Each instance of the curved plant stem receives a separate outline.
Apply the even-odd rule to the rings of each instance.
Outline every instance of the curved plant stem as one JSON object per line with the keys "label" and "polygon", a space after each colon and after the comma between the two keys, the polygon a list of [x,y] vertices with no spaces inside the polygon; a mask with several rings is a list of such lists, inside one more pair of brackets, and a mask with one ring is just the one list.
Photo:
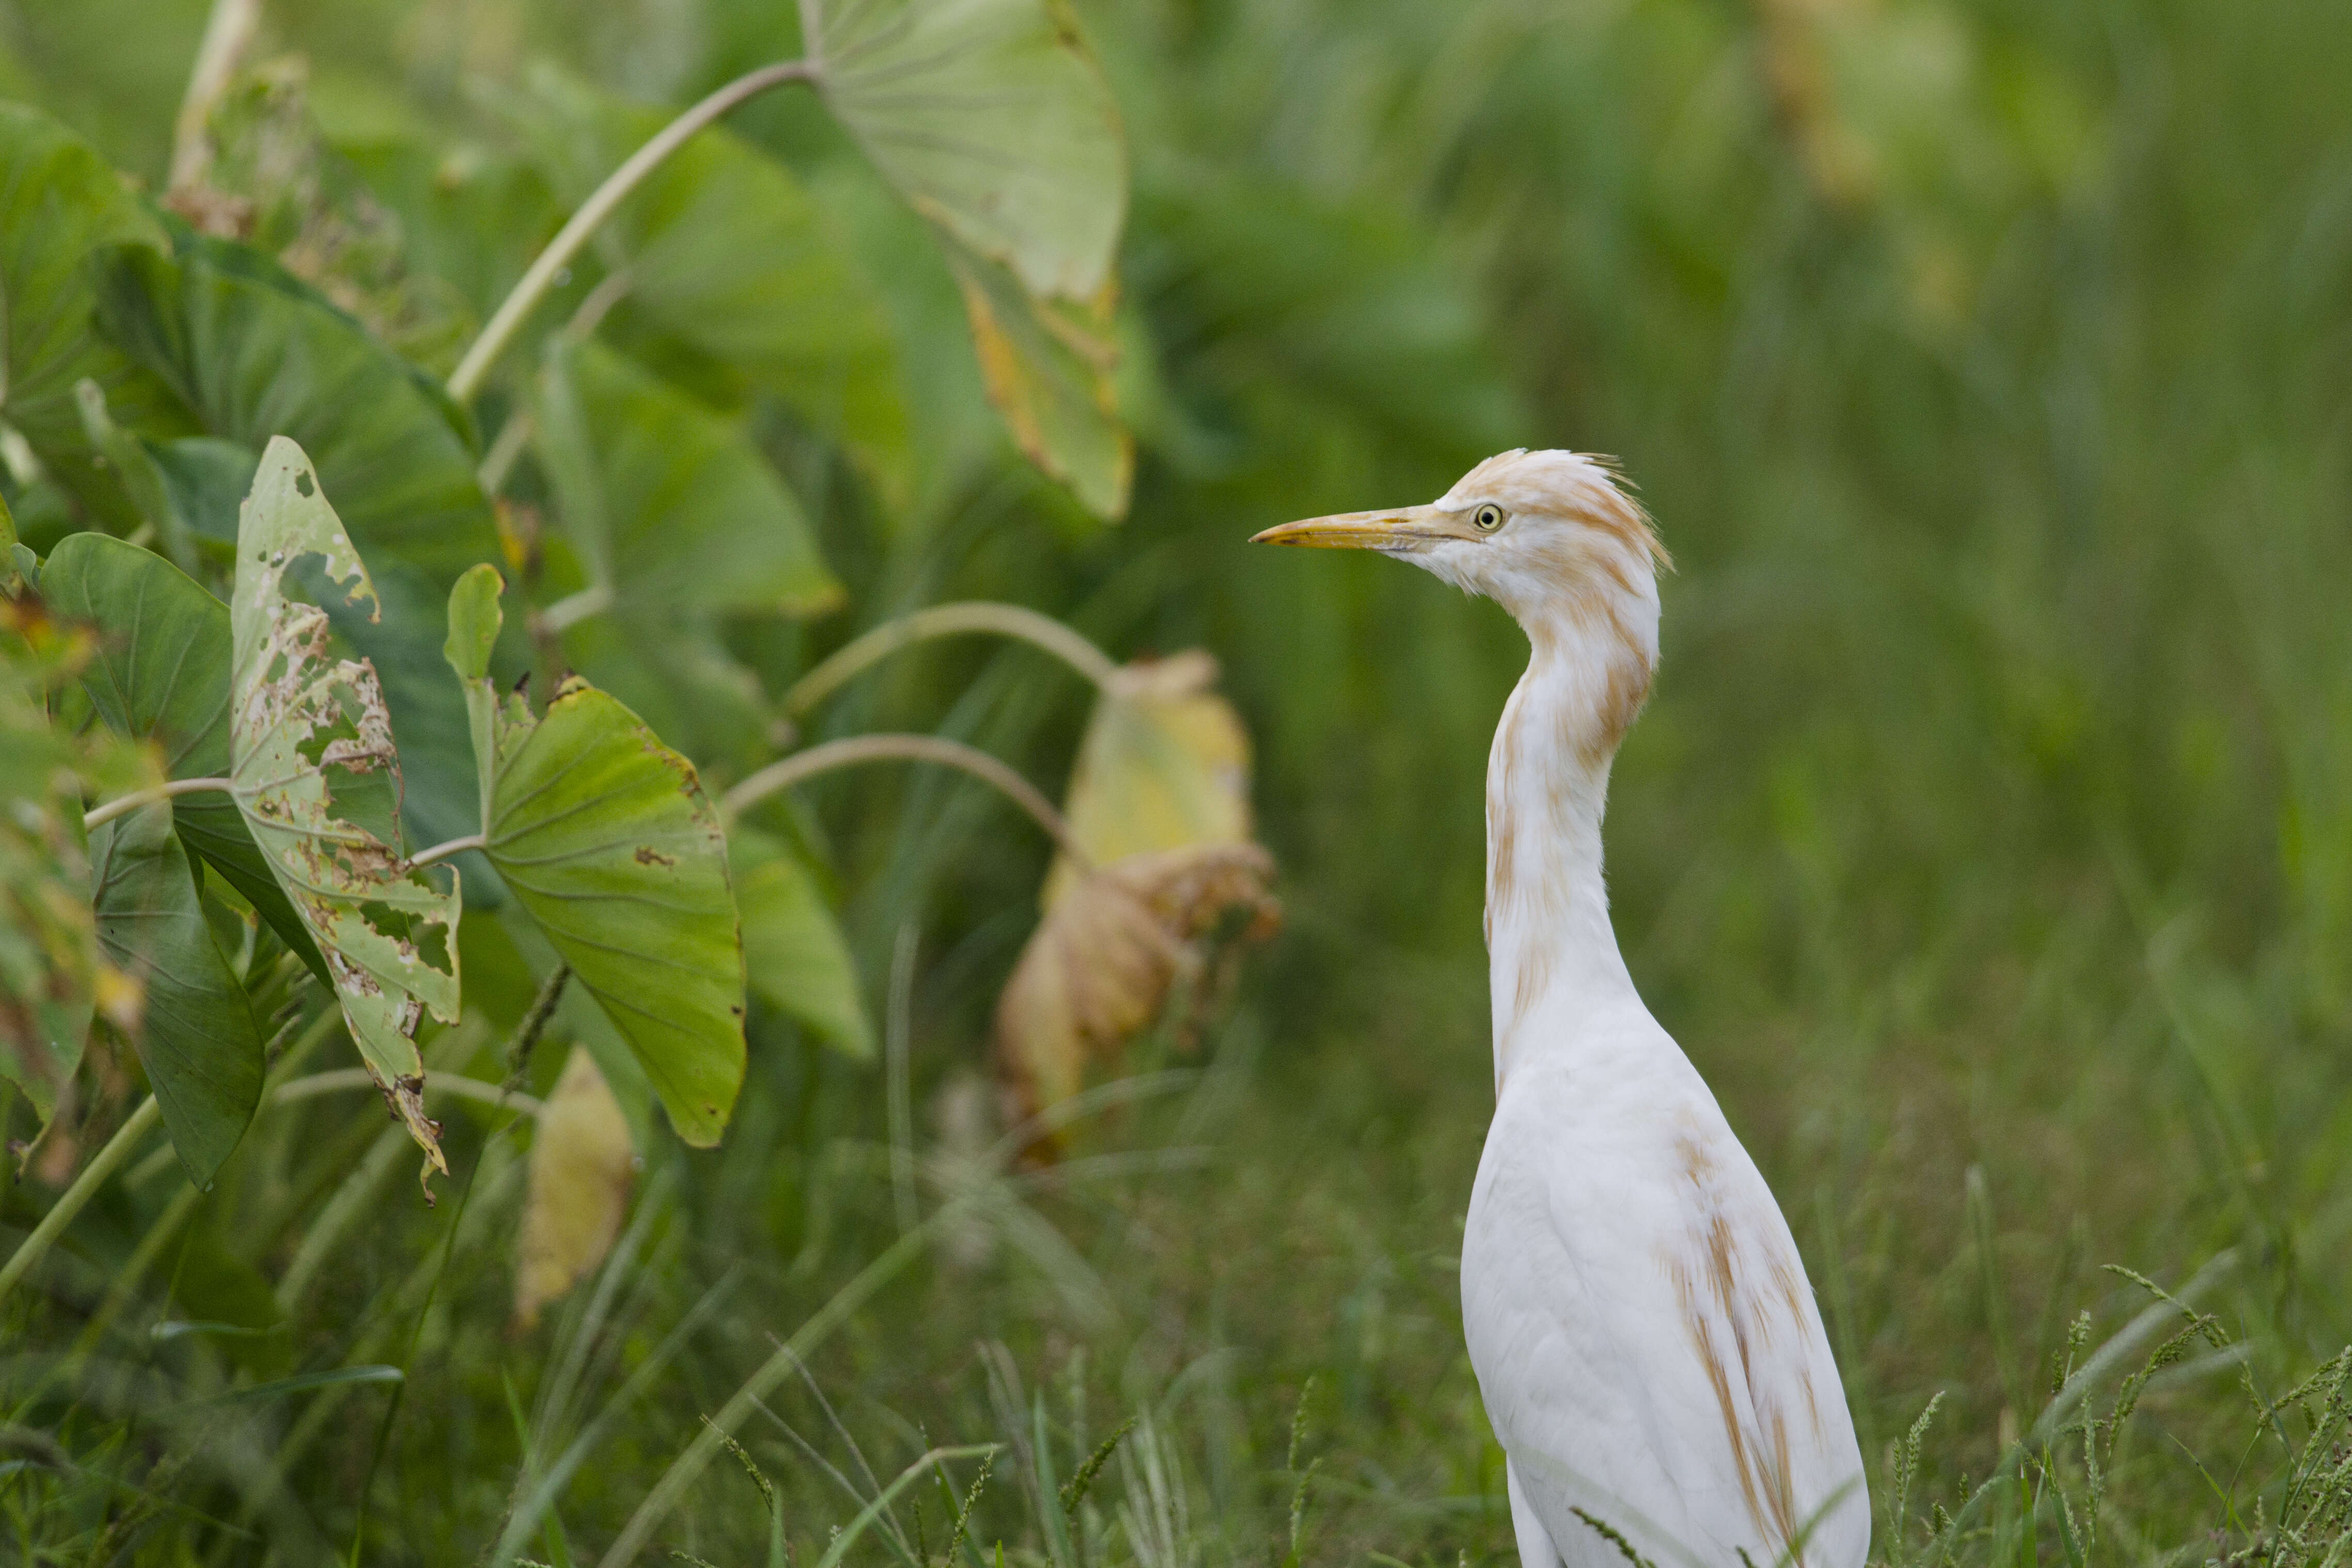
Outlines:
{"label": "curved plant stem", "polygon": [[[541,1099],[519,1090],[508,1090],[500,1084],[447,1073],[427,1072],[425,1081],[425,1092],[444,1092],[492,1104],[506,1106],[536,1117],[544,1107]],[[289,1081],[275,1089],[271,1103],[279,1104],[336,1092],[376,1088],[375,1081],[364,1068],[333,1069]]]}
{"label": "curved plant stem", "polygon": [[93,829],[143,806],[184,794],[215,790],[226,791],[234,788],[234,781],[226,778],[199,778],[170,781],[154,788],[135,792],[101,804],[86,812],[84,820],[85,830]]}
{"label": "curved plant stem", "polygon": [[0,1301],[4,1301],[10,1291],[57,1239],[160,1117],[160,1103],[151,1095],[131,1113],[0,1269]]}
{"label": "curved plant stem", "polygon": [[854,737],[824,743],[788,757],[750,775],[727,792],[719,803],[722,818],[730,820],[761,800],[814,776],[845,767],[887,760],[923,761],[955,768],[992,786],[1029,814],[1082,869],[1093,862],[1077,841],[1068,821],[1034,786],[1002,760],[973,747],[940,737],[907,734],[885,734]]}
{"label": "curved plant stem", "polygon": [[932,606],[890,620],[853,639],[803,676],[784,695],[781,706],[787,716],[805,713],[850,680],[889,655],[922,640],[960,633],[986,632],[1022,640],[1054,654],[1098,686],[1108,686],[1118,670],[1114,662],[1091,642],[1057,620],[1019,605],[987,601],[963,601]]}
{"label": "curved plant stem", "polygon": [[673,120],[609,175],[575,213],[516,285],[470,347],[447,382],[448,393],[461,403],[469,400],[526,319],[554,285],[557,277],[614,210],[671,152],[696,133],[748,99],[780,84],[809,78],[814,69],[809,61],[796,60],[765,66],[721,87]]}
{"label": "curved plant stem", "polygon": [[408,863],[412,869],[433,863],[466,851],[484,848],[488,840],[486,833],[477,832],[436,844],[420,852],[410,859]]}

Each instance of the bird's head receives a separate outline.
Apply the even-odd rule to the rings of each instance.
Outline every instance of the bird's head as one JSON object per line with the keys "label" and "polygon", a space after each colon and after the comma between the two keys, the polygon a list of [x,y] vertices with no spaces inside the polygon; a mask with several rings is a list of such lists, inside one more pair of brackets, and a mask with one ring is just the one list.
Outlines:
{"label": "bird's head", "polygon": [[1255,535],[1252,542],[1315,548],[1370,549],[1407,560],[1467,591],[1495,599],[1538,639],[1562,617],[1587,622],[1595,616],[1612,616],[1655,656],[1656,569],[1670,564],[1644,511],[1625,493],[1603,461],[1564,450],[1514,449],[1481,462],[1436,501],[1426,505],[1327,516],[1279,525]]}

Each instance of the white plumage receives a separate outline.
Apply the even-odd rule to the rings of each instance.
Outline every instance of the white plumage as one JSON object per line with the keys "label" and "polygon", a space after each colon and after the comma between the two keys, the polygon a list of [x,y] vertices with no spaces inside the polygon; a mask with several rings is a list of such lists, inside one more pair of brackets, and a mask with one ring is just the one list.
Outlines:
{"label": "white plumage", "polygon": [[1870,1541],[1867,1489],[1839,1375],[1796,1246],[1773,1197],[1695,1069],[1643,1004],[1619,952],[1608,914],[1600,834],[1611,762],[1647,693],[1657,653],[1659,548],[1646,518],[1600,465],[1570,452],[1516,451],[1487,459],[1432,506],[1307,519],[1258,534],[1264,542],[1381,550],[1501,603],[1528,633],[1532,658],[1499,723],[1489,760],[1487,903],[1496,1107],[1472,1195],[1461,1267],[1465,1334],[1487,1411],[1506,1451],[1514,1523],[1525,1568],[1623,1568],[1612,1531],[1659,1565],[1862,1567]]}

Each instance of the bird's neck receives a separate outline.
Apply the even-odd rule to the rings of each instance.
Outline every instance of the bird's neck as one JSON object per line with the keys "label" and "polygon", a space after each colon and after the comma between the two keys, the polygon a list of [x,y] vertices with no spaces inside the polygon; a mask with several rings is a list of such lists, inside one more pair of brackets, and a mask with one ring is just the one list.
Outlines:
{"label": "bird's neck", "polygon": [[1655,647],[1627,636],[1620,617],[1602,615],[1531,623],[1532,661],[1507,704],[1490,753],[1486,800],[1488,846],[1486,925],[1497,1089],[1513,1065],[1534,1052],[1572,1048],[1576,1020],[1634,993],[1611,924],[1603,872],[1601,829],[1610,771],[1617,746],[1646,691]]}

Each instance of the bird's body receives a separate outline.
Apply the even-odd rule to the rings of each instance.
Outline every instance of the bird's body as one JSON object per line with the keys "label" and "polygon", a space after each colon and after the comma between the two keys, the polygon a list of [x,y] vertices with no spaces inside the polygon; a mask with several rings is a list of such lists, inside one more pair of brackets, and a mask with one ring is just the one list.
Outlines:
{"label": "bird's body", "polygon": [[1862,1568],[1870,1515],[1862,1468],[1835,1364],[1794,1242],[1772,1195],[1695,1069],[1643,1004],[1615,944],[1602,877],[1601,827],[1611,761],[1647,693],[1657,649],[1656,545],[1644,518],[1601,468],[1569,452],[1513,453],[1487,460],[1433,507],[1307,520],[1259,536],[1278,542],[1361,546],[1396,554],[1506,606],[1529,635],[1532,659],[1498,726],[1489,762],[1487,903],[1496,1107],[1472,1195],[1461,1267],[1465,1333],[1488,1413],[1507,1456],[1510,1502],[1525,1568],[1616,1568],[1624,1559],[1611,1531],[1664,1568],[1680,1564]]}

